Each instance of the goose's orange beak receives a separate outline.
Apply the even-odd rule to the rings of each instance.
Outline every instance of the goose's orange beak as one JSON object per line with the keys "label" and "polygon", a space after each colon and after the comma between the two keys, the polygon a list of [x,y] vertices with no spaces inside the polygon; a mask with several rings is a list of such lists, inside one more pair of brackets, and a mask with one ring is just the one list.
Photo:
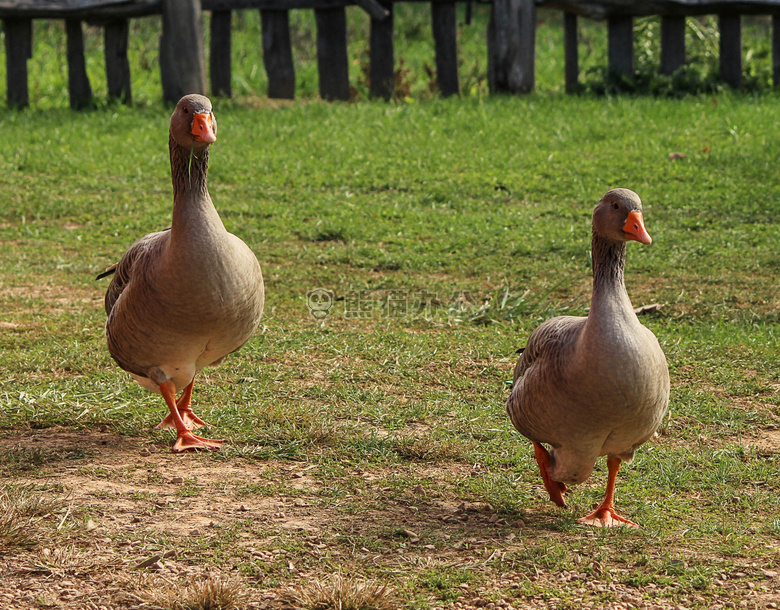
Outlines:
{"label": "goose's orange beak", "polygon": [[638,211],[633,211],[628,214],[626,222],[623,228],[625,235],[629,239],[638,241],[643,244],[648,245],[652,243],[652,239],[645,227],[643,221],[643,213]]}
{"label": "goose's orange beak", "polygon": [[197,142],[212,143],[216,141],[216,135],[213,128],[213,122],[210,113],[205,112],[203,113],[195,113],[193,120],[192,134]]}

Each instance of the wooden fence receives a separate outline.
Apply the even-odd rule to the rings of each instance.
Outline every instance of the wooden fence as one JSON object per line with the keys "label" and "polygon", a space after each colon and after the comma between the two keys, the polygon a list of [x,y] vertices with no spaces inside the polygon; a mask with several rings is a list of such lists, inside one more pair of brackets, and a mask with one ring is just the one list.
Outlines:
{"label": "wooden fence", "polygon": [[741,85],[743,77],[742,60],[741,15],[772,15],[772,52],[773,82],[776,87],[780,84],[780,0],[644,0],[640,2],[632,0],[542,0],[539,5],[564,11],[565,88],[570,91],[576,89],[578,76],[577,15],[593,19],[606,19],[608,32],[608,66],[611,71],[629,77],[634,73],[633,30],[633,18],[640,16],[661,15],[661,44],[660,73],[667,75],[672,74],[685,63],[685,17],[700,15],[718,15],[720,33],[719,50],[720,77],[728,85],[737,88]]}
{"label": "wooden fence", "polygon": [[[345,8],[357,4],[370,15],[369,67],[371,96],[388,99],[392,96],[395,78],[393,6],[397,2],[425,1],[430,3],[437,81],[442,96],[459,94],[456,0],[0,0],[0,18],[3,24],[7,72],[7,101],[12,108],[29,105],[27,62],[32,54],[32,23],[34,19],[63,19],[66,27],[70,107],[77,109],[91,104],[92,92],[85,66],[82,22],[103,26],[108,97],[132,103],[131,78],[127,55],[129,19],[161,14],[160,66],[164,100],[174,103],[185,93],[206,91],[206,83],[201,11],[210,11],[210,70],[212,95],[231,96],[231,12],[238,10],[259,10],[261,14],[263,60],[268,78],[268,96],[292,99],[296,90],[289,21],[289,10],[314,10],[317,30],[317,54],[320,96],[327,100],[345,100],[350,97]],[[670,74],[685,63],[685,17],[689,15],[719,14],[721,78],[736,88],[742,83],[741,14],[772,14],[773,23],[773,73],[775,85],[780,84],[780,0],[653,0],[638,2],[631,0],[480,0],[491,4],[491,16],[487,33],[488,79],[491,92],[528,93],[535,85],[534,56],[537,5],[564,11],[564,45],[566,89],[575,90],[578,78],[577,16],[608,20],[608,64],[611,70],[631,78],[634,72],[633,21],[635,16],[660,15],[662,20],[661,73]]]}

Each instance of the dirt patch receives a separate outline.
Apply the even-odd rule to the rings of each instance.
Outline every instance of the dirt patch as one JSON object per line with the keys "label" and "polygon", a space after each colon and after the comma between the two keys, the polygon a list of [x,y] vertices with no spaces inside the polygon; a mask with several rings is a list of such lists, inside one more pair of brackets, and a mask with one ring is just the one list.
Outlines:
{"label": "dirt patch", "polygon": [[780,428],[771,428],[760,431],[757,436],[751,439],[750,443],[758,449],[762,454],[771,455],[776,455],[780,454]]}
{"label": "dirt patch", "polygon": [[[256,494],[258,482],[269,487],[287,480],[286,490],[314,492],[319,486],[307,473],[307,464],[258,462],[216,463],[209,457],[195,454],[177,455],[145,445],[141,441],[102,433],[50,430],[0,439],[3,463],[14,470],[14,483],[51,490],[63,498],[64,511],[56,516],[58,537],[42,541],[34,551],[23,551],[1,560],[2,572],[10,577],[0,594],[0,608],[34,608],[41,599],[48,608],[143,608],[144,593],[164,580],[201,578],[210,570],[192,557],[192,546],[204,545],[246,522],[260,523],[278,532],[301,530],[316,536],[321,524],[311,502],[296,497]],[[250,559],[277,561],[280,552],[256,546],[243,531],[234,540]],[[251,608],[263,601],[277,598],[260,590],[254,592]]]}
{"label": "dirt patch", "polygon": [[[547,572],[542,555],[533,572],[511,567],[528,554],[558,543],[554,512],[542,498],[517,515],[500,514],[484,502],[464,503],[443,492],[446,481],[462,484],[474,476],[476,465],[458,462],[414,463],[416,478],[441,483],[438,487],[407,489],[393,481],[402,481],[407,464],[393,472],[375,469],[349,471],[336,476],[321,472],[323,465],[281,460],[259,461],[215,454],[174,454],[136,439],[105,433],[53,428],[0,438],[0,473],[7,484],[26,485],[62,499],[59,511],[32,525],[41,532],[33,549],[0,549],[0,607],[25,610],[34,608],[143,609],[157,592],[180,589],[211,576],[236,578],[246,592],[246,610],[283,609],[290,589],[339,573],[364,575],[384,574],[397,593],[409,588],[410,578],[426,608],[559,608],[563,602],[549,591],[567,591],[566,607],[591,607],[667,609],[746,601],[751,609],[768,607],[780,596],[780,576],[754,563],[739,567],[741,572],[724,574],[715,595],[666,600],[656,591],[620,583],[629,571],[621,562],[577,554],[570,570]],[[358,476],[373,493],[353,495],[339,481]],[[438,579],[455,578],[454,591],[440,597]],[[585,530],[571,540],[576,546],[601,535]]]}
{"label": "dirt patch", "polygon": [[[102,308],[102,294],[99,289],[89,290],[82,287],[63,285],[9,285],[0,279],[0,300],[17,301],[25,299],[42,299],[46,304],[46,311],[51,314],[82,310],[88,307],[98,310]],[[21,324],[17,321],[7,320],[4,324],[13,325],[5,328],[30,328],[38,324]],[[10,310],[16,310],[18,306],[13,306]]]}
{"label": "dirt patch", "polygon": [[96,290],[87,290],[83,288],[58,284],[36,284],[34,285],[0,285],[0,296],[7,296],[15,298],[36,298],[40,297],[57,302],[83,302],[95,300]]}

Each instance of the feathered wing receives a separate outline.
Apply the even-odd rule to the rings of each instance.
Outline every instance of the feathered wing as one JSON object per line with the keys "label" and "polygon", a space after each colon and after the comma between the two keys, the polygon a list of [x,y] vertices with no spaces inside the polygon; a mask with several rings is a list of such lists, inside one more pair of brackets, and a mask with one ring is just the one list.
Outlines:
{"label": "feathered wing", "polygon": [[542,359],[553,361],[561,359],[559,355],[573,342],[573,336],[580,333],[587,318],[571,316],[560,316],[548,320],[535,329],[522,351],[514,371],[514,379],[516,383],[536,361]]}
{"label": "feathered wing", "polygon": [[519,432],[531,440],[539,442],[548,442],[541,430],[545,427],[546,407],[552,397],[542,390],[546,387],[557,388],[564,373],[563,365],[567,360],[567,353],[573,349],[576,343],[576,336],[581,333],[587,318],[570,316],[560,316],[546,321],[533,331],[515,367],[513,389],[507,401],[507,411],[513,424]]}
{"label": "feathered wing", "polygon": [[112,280],[107,289],[104,302],[106,314],[110,314],[116,302],[131,279],[134,270],[138,261],[148,256],[149,252],[157,250],[169,237],[170,227],[165,230],[149,234],[140,239],[130,246],[118,263],[113,265],[97,276],[97,279],[113,274]]}

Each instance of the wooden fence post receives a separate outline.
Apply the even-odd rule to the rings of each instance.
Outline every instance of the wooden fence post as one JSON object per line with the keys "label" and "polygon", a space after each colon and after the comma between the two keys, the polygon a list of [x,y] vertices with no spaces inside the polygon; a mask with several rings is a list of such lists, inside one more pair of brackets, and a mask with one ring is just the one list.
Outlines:
{"label": "wooden fence post", "polygon": [[613,16],[608,19],[608,62],[609,70],[612,74],[623,77],[629,80],[633,80],[634,76],[633,27],[633,18],[629,16]]}
{"label": "wooden fence post", "polygon": [[183,95],[193,93],[206,94],[205,64],[202,29],[201,0],[162,0],[162,32],[160,42],[160,65],[163,94],[163,98],[166,102],[176,104]]}
{"label": "wooden fence post", "polygon": [[317,28],[317,53],[320,97],[324,100],[337,100],[348,101],[350,97],[346,32],[346,13],[344,7],[323,9],[315,9],[315,17]]}
{"label": "wooden fence post", "polygon": [[522,68],[523,78],[517,87],[518,93],[529,93],[533,91],[535,87],[535,44],[537,24],[536,13],[536,3],[532,0],[521,0],[519,10],[519,19],[520,23],[519,30],[520,35],[519,44],[519,61]]}
{"label": "wooden fence post", "polygon": [[211,89],[213,96],[231,97],[232,93],[231,82],[232,78],[231,57],[231,26],[232,12],[228,10],[215,10],[211,12],[210,32],[211,36],[210,45],[210,69]]}
{"label": "wooden fence post", "polygon": [[293,60],[289,24],[289,10],[261,10],[263,60],[268,80],[268,97],[280,99],[294,99],[295,91],[295,70]]}
{"label": "wooden fence post", "polygon": [[579,87],[578,78],[578,44],[577,23],[578,19],[576,13],[564,12],[563,22],[564,30],[564,59],[565,81],[565,89],[567,93],[573,93],[577,91]]}
{"label": "wooden fence post", "polygon": [[772,55],[773,77],[773,84],[775,88],[780,87],[780,15],[776,14],[772,14]]}
{"label": "wooden fence post", "polygon": [[381,4],[389,13],[383,19],[371,18],[369,47],[370,59],[370,95],[388,100],[393,96],[395,84],[394,51],[394,29],[393,6],[392,2],[386,0]]}
{"label": "wooden fence post", "polygon": [[685,64],[685,17],[677,16],[662,16],[661,23],[661,49],[660,72],[665,75],[670,75]]}
{"label": "wooden fence post", "polygon": [[81,21],[77,19],[66,19],[67,57],[68,67],[70,108],[77,110],[84,109],[92,103],[92,92],[86,69],[84,51],[83,31]]}
{"label": "wooden fence post", "polygon": [[741,32],[741,15],[721,14],[719,18],[720,40],[720,75],[722,80],[734,89],[740,87],[742,83]]}
{"label": "wooden fence post", "polygon": [[432,20],[432,26],[435,48],[437,82],[441,95],[446,97],[459,94],[458,62],[457,51],[457,25],[456,2],[431,2]]}
{"label": "wooden fence post", "polygon": [[32,20],[28,18],[4,18],[3,23],[5,41],[7,88],[7,102],[10,107],[23,108],[29,105],[28,77],[27,62],[32,55]]}
{"label": "wooden fence post", "polygon": [[104,27],[104,41],[108,96],[112,100],[118,100],[128,105],[132,104],[130,70],[127,53],[128,47],[128,20],[124,19],[106,23]]}
{"label": "wooden fence post", "polygon": [[536,19],[535,4],[533,0],[493,0],[491,15],[488,27],[488,84],[491,92],[529,93],[535,88],[535,45]]}

